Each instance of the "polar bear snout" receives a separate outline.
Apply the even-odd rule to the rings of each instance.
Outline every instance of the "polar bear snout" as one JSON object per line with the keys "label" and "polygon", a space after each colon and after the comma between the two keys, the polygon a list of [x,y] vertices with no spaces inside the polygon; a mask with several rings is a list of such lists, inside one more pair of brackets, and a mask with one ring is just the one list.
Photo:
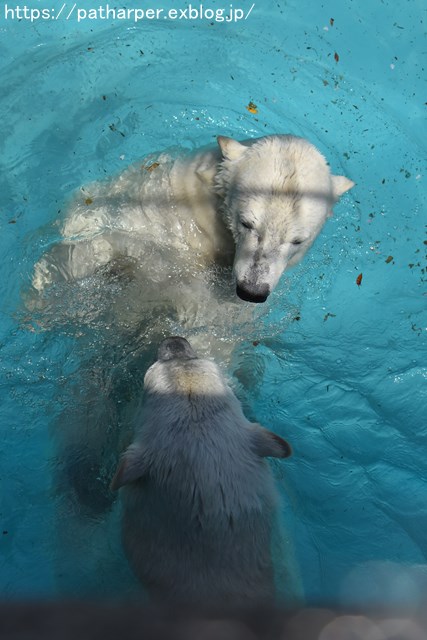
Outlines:
{"label": "polar bear snout", "polygon": [[261,284],[254,286],[249,286],[245,283],[236,283],[236,293],[238,297],[245,301],[253,303],[264,303],[267,299],[270,293],[270,287],[266,284]]}
{"label": "polar bear snout", "polygon": [[197,355],[188,341],[184,338],[177,336],[173,336],[165,339],[159,345],[157,356],[157,360],[162,361],[166,361],[174,359],[196,359]]}

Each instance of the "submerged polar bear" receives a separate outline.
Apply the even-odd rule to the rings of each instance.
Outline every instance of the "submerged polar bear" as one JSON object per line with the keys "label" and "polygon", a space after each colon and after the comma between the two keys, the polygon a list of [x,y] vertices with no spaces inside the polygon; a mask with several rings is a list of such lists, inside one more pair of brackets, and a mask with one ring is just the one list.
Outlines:
{"label": "submerged polar bear", "polygon": [[200,284],[210,286],[207,274],[212,267],[232,266],[235,292],[240,299],[254,303],[265,302],[285,270],[300,261],[315,240],[338,198],[355,184],[345,177],[332,175],[324,158],[314,146],[304,139],[290,135],[272,135],[242,143],[226,137],[218,137],[219,149],[200,150],[188,156],[175,159],[164,153],[132,166],[112,181],[95,183],[82,190],[70,208],[61,230],[63,241],[47,252],[36,265],[32,283],[35,292],[41,294],[49,285],[82,279],[97,273],[116,275],[122,271],[137,283],[130,297],[154,304],[167,299],[186,305]]}
{"label": "submerged polar bear", "polygon": [[279,591],[289,605],[301,596],[298,578],[289,541],[280,525],[278,493],[265,457],[286,458],[291,454],[291,448],[285,440],[257,424],[250,423],[243,414],[239,403],[214,362],[199,358],[185,338],[173,337],[163,341],[158,350],[158,359],[147,371],[144,382],[144,398],[135,418],[136,432],[134,441],[126,451],[112,481],[112,490],[121,488],[123,544],[131,566],[152,597],[176,603],[230,605],[272,602]]}

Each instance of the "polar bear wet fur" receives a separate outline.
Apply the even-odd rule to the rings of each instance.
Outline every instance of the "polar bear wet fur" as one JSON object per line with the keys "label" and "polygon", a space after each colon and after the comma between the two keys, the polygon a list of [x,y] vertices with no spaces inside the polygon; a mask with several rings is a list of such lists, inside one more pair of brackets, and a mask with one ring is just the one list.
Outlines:
{"label": "polar bear wet fur", "polygon": [[[163,341],[158,350],[158,359],[147,371],[144,382],[144,397],[135,419],[135,439],[124,454],[112,482],[112,489],[120,488],[123,511],[123,543],[131,566],[153,598],[177,603],[231,605],[273,601],[278,590],[286,596],[288,604],[300,596],[297,577],[293,569],[291,546],[279,524],[279,497],[266,457],[285,458],[291,454],[290,445],[279,436],[246,419],[237,400],[214,361],[199,358],[185,338],[173,337]],[[284,584],[277,585],[277,571],[281,572]]]}
{"label": "polar bear wet fur", "polygon": [[[338,198],[353,186],[353,182],[342,176],[332,176],[324,158],[314,146],[304,139],[290,135],[273,135],[241,143],[221,135],[218,139],[219,149],[200,150],[188,156],[175,159],[164,153],[132,166],[110,182],[93,183],[82,190],[71,206],[62,228],[63,242],[53,247],[37,263],[33,279],[34,291],[41,293],[49,284],[83,278],[110,264],[119,264],[124,257],[142,266],[143,279],[139,282],[140,298],[148,291],[148,298],[183,297],[177,284],[188,281],[191,290],[196,281],[200,283],[212,265],[232,265],[235,290],[239,298],[251,302],[264,302],[277,284],[283,271],[300,261],[315,240]],[[172,281],[159,280],[160,274],[166,274]]]}

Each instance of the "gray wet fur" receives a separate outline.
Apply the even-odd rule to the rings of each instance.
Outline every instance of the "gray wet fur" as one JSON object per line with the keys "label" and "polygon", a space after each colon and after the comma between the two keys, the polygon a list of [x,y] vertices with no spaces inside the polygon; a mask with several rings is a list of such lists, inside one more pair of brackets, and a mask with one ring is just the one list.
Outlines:
{"label": "gray wet fur", "polygon": [[[240,404],[214,362],[197,357],[190,344],[182,338],[167,338],[159,347],[157,361],[147,370],[143,402],[136,418],[136,431],[134,441],[124,454],[112,482],[112,489],[121,489],[123,543],[130,565],[153,598],[175,603],[221,605],[272,602],[280,591],[289,604],[297,598],[290,542],[280,522],[280,501],[275,482],[265,457],[285,458],[291,454],[290,444],[258,424],[250,423],[243,414]],[[280,572],[282,584],[277,584]]]}

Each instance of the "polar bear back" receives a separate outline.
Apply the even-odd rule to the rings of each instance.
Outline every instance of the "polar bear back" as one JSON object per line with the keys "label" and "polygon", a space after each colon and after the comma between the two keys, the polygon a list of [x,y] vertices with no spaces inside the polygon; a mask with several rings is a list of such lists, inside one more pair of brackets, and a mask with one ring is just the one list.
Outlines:
{"label": "polar bear back", "polygon": [[[119,237],[127,237],[127,254],[137,258],[144,255],[147,245],[154,243],[158,248],[167,247],[177,250],[183,255],[191,250],[193,259],[203,256],[207,265],[214,261],[216,252],[233,249],[231,239],[217,210],[217,199],[211,183],[197,173],[198,166],[210,170],[215,168],[218,154],[211,151],[205,151],[185,157],[174,158],[170,153],[153,154],[127,168],[123,173],[109,181],[94,182],[78,192],[70,207],[62,228],[63,239],[76,241],[90,239],[99,234],[111,234],[116,231]],[[123,247],[119,246],[118,251],[123,254]]]}

